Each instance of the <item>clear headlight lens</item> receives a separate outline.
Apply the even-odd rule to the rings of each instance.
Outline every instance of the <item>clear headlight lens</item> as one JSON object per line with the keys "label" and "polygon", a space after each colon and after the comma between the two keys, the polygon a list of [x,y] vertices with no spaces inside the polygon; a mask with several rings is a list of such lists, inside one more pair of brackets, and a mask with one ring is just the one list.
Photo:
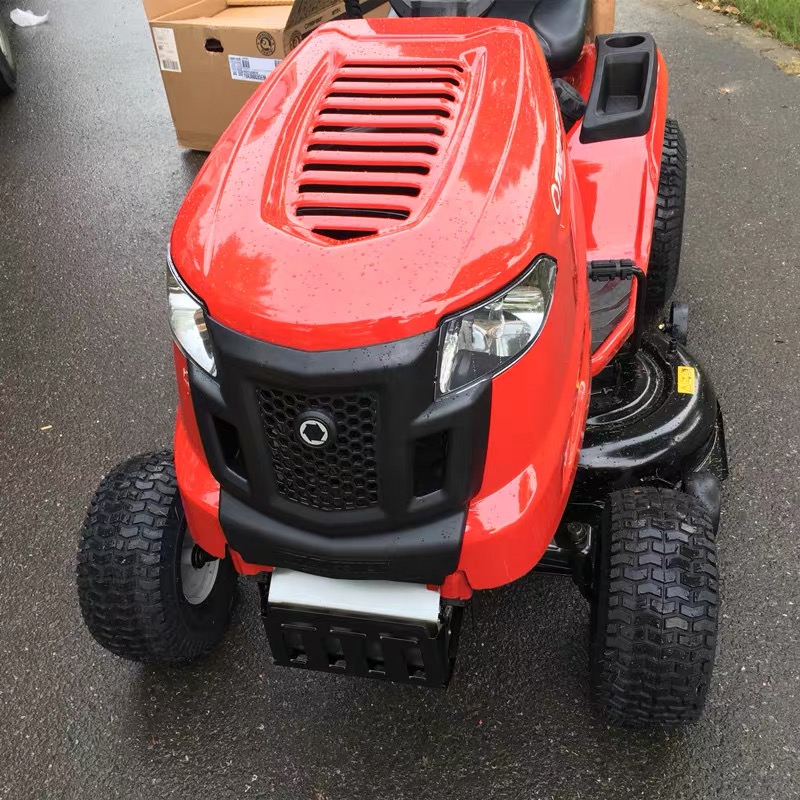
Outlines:
{"label": "clear headlight lens", "polygon": [[210,337],[208,332],[203,309],[199,302],[193,297],[182,283],[170,261],[168,265],[167,281],[170,325],[176,342],[185,355],[212,376],[216,376],[216,366]]}
{"label": "clear headlight lens", "polygon": [[538,258],[511,289],[482,305],[447,320],[442,326],[437,377],[437,391],[440,396],[465,387],[479,380],[493,375],[505,368],[534,342],[542,328],[551,304],[555,282],[556,262],[545,255]]}

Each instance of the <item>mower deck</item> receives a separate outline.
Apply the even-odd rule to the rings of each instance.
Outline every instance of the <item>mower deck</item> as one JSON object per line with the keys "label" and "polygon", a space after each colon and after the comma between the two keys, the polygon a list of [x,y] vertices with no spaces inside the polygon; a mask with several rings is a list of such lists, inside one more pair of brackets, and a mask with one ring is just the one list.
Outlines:
{"label": "mower deck", "polygon": [[728,476],[721,417],[715,391],[704,369],[687,349],[662,331],[645,333],[639,350],[631,355],[622,353],[594,378],[586,430],[571,499],[580,502],[590,502],[616,489],[652,480],[675,487],[691,473],[709,470],[721,481]]}
{"label": "mower deck", "polygon": [[718,520],[720,512],[719,485],[729,474],[723,422],[713,385],[693,354],[665,333],[659,330],[646,332],[637,353],[621,353],[594,379],[586,429],[575,482],[561,525],[535,571],[572,575],[581,590],[588,594],[592,589],[592,553],[608,495],[617,489],[647,484],[685,490],[701,501],[713,519]]}

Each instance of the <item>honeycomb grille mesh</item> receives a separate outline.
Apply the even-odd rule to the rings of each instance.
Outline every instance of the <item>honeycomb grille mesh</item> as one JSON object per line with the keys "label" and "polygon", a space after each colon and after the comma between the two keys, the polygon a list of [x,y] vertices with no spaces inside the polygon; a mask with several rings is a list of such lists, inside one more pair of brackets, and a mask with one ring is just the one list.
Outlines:
{"label": "honeycomb grille mesh", "polygon": [[[377,397],[374,393],[310,395],[260,387],[257,393],[262,422],[270,447],[278,493],[289,500],[322,511],[341,511],[367,508],[378,504],[378,486],[376,460]],[[336,438],[327,448],[313,448],[305,445],[295,433],[295,421],[300,414],[311,409],[325,410],[336,422]]]}

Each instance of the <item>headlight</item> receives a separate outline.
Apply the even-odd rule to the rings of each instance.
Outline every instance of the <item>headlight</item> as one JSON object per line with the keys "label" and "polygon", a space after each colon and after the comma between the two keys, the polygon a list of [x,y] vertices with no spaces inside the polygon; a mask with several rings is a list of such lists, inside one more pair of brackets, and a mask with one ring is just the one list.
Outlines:
{"label": "headlight", "polygon": [[556,264],[553,259],[543,256],[538,258],[514,286],[480,306],[453,317],[443,323],[441,332],[437,378],[437,393],[442,395],[455,391],[497,373],[507,367],[534,342],[542,328],[551,304],[555,281]]}
{"label": "headlight", "polygon": [[168,266],[167,282],[170,324],[176,342],[185,355],[212,376],[216,376],[216,366],[211,342],[202,306],[189,292],[180,280],[170,259]]}

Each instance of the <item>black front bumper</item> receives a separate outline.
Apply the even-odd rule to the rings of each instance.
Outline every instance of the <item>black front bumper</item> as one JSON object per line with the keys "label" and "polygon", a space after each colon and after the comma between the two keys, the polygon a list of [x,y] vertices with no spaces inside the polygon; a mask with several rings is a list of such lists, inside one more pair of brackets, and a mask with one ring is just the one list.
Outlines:
{"label": "black front bumper", "polygon": [[457,568],[466,515],[464,511],[398,531],[380,532],[369,535],[331,536],[299,528],[268,517],[222,489],[220,499],[220,522],[230,545],[248,562],[286,568],[332,578],[379,579],[440,585]]}

